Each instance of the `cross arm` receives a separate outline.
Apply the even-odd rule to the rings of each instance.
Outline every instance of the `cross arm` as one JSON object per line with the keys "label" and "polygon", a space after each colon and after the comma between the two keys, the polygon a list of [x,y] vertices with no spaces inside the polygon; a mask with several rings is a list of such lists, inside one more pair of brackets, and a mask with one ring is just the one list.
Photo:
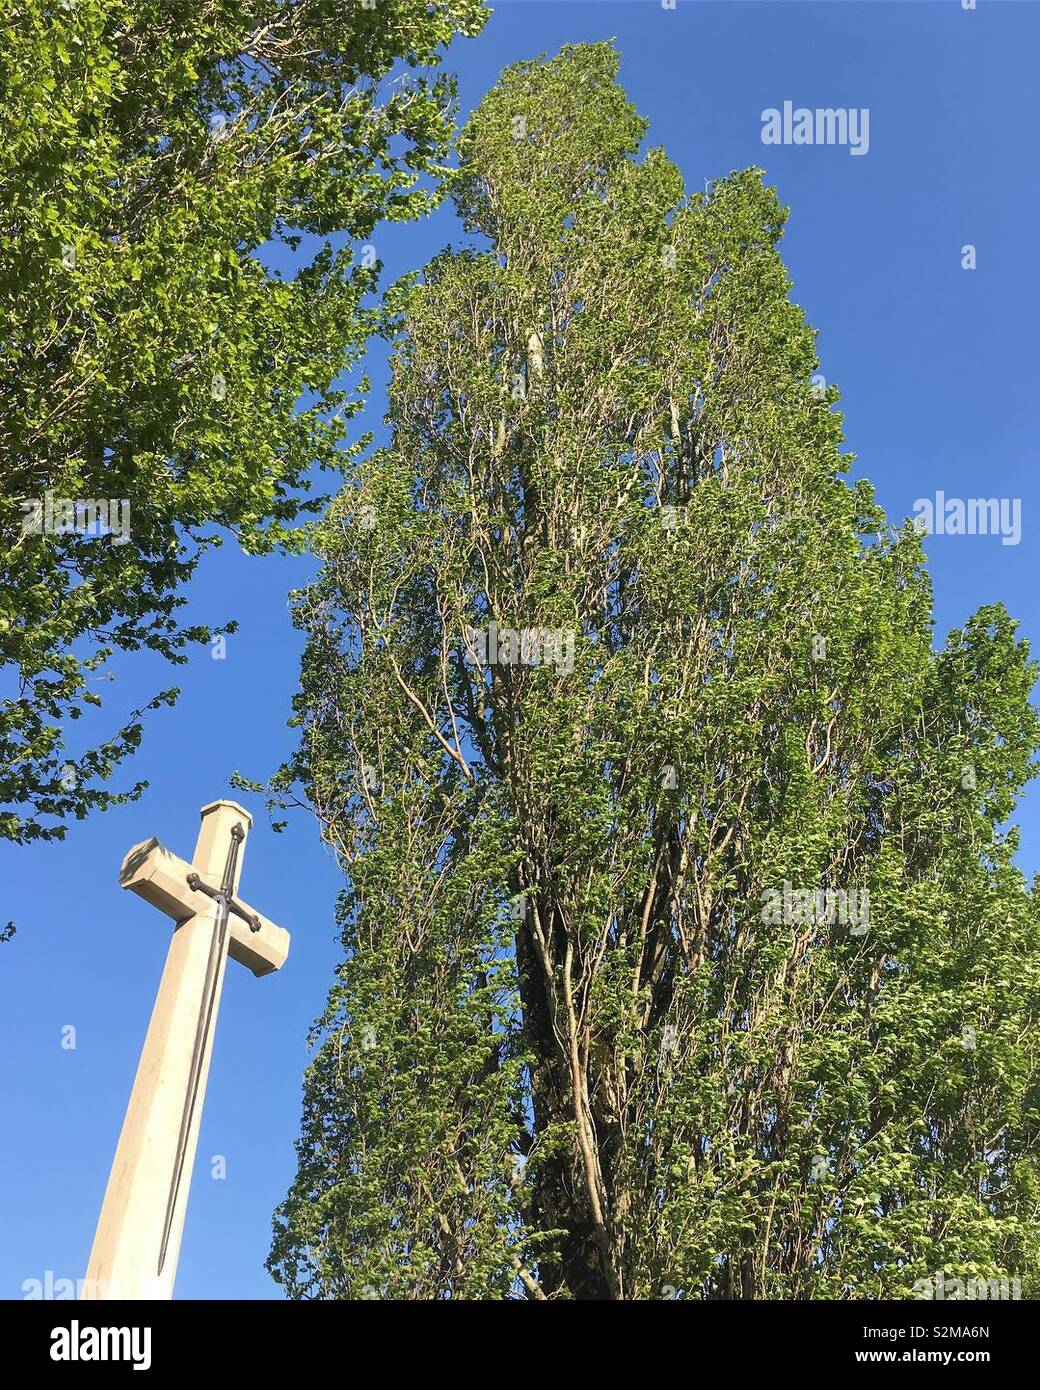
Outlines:
{"label": "cross arm", "polygon": [[[125,858],[120,871],[120,886],[129,889],[179,923],[211,908],[211,897],[201,890],[193,890],[188,883],[189,877],[197,872],[191,864],[166,849],[153,837],[131,848]],[[258,976],[273,972],[283,965],[288,955],[290,934],[241,901],[239,905],[247,916],[259,922],[259,930],[254,931],[248,921],[236,914],[230,915],[228,954]],[[209,883],[208,875],[199,875],[203,882]],[[210,882],[210,888],[219,889],[219,884]]]}

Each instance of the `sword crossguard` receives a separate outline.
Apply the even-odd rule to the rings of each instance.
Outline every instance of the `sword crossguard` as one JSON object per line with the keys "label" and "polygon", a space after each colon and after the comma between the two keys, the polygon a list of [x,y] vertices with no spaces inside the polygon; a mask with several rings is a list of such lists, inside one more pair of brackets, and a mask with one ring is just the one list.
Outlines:
{"label": "sword crossguard", "polygon": [[233,897],[221,890],[214,889],[204,882],[197,873],[193,872],[187,876],[187,884],[192,890],[201,892],[223,906],[246,922],[254,934],[261,930],[261,923],[258,916],[247,912]]}

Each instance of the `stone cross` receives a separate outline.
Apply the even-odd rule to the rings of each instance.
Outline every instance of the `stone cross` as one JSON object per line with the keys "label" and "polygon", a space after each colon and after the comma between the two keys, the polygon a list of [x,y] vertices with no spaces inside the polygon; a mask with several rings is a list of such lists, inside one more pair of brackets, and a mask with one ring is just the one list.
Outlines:
{"label": "stone cross", "polygon": [[167,1299],[172,1295],[227,956],[262,976],[280,968],[287,958],[290,936],[237,898],[244,845],[252,822],[249,813],[233,801],[221,800],[201,808],[202,823],[192,862],[188,864],[153,838],[131,848],[122,865],[119,882],[173,919],[175,927],[106,1190],[84,1285],[84,1299]]}

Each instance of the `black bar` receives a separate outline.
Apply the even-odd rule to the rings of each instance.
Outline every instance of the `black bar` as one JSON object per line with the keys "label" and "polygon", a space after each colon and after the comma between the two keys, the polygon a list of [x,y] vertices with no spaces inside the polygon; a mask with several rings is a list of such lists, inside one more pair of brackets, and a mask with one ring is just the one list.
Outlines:
{"label": "black bar", "polygon": [[[207,1385],[217,1373],[232,1372],[238,1385],[253,1370],[267,1382],[276,1364],[298,1369],[293,1384],[310,1379],[325,1360],[341,1371],[344,1383],[371,1372],[372,1356],[391,1383],[411,1364],[426,1378],[440,1350],[443,1366],[465,1383],[504,1367],[491,1350],[482,1353],[481,1331],[496,1337],[535,1330],[556,1335],[539,1347],[544,1357],[552,1356],[552,1381],[559,1380],[560,1352],[570,1345],[585,1372],[607,1353],[640,1359],[639,1383],[668,1374],[685,1383],[711,1377],[739,1386],[747,1375],[780,1370],[824,1375],[863,1371],[872,1378],[889,1376],[894,1365],[978,1373],[983,1384],[992,1371],[1020,1374],[1036,1341],[1032,1301],[957,1301],[776,1303],[696,1302],[677,1299],[624,1308],[620,1315],[632,1330],[619,1326],[616,1312],[602,1325],[595,1311],[562,1304],[539,1312],[533,1325],[521,1308],[398,1302],[390,1309],[371,1298],[346,1306],[332,1302],[0,1302],[0,1328],[8,1364],[28,1375],[47,1369],[47,1384],[86,1373],[133,1374],[131,1332],[138,1329],[137,1352],[144,1372],[197,1374],[204,1355]],[[131,1351],[126,1360],[98,1362],[81,1359],[95,1339],[85,1329],[123,1329],[118,1348]],[[52,1351],[72,1350],[72,1336],[80,1356],[76,1361],[52,1359]],[[549,1369],[531,1364],[521,1374],[542,1379]],[[497,1341],[499,1354],[513,1343]],[[143,1367],[146,1328],[148,1368]],[[418,1338],[401,1338],[415,1328]]]}

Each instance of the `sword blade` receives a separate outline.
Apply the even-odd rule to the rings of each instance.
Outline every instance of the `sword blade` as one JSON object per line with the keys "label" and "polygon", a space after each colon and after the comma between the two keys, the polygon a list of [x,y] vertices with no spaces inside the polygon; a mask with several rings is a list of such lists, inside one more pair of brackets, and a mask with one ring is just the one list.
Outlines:
{"label": "sword blade", "polygon": [[183,1110],[164,1224],[157,1270],[157,1277],[163,1272],[180,1192],[189,1138],[194,1118],[203,1064],[211,1031],[222,955],[226,947],[230,900],[234,889],[234,878],[239,848],[244,836],[241,824],[233,826],[221,887],[221,893],[211,938],[199,1020],[194,1041],[187,1093]]}

